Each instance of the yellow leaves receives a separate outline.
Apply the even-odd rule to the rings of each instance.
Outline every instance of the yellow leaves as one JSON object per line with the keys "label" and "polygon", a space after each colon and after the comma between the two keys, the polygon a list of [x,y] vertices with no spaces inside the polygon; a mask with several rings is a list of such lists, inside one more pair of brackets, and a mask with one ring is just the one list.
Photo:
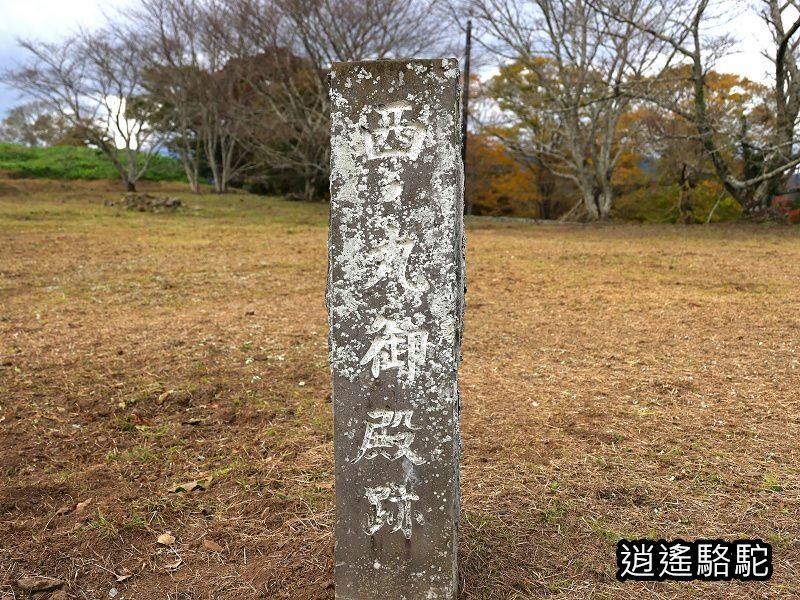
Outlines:
{"label": "yellow leaves", "polygon": [[650,177],[642,168],[643,159],[640,153],[630,150],[626,150],[622,152],[613,176],[613,182],[615,186],[625,189],[631,189],[648,185]]}
{"label": "yellow leaves", "polygon": [[494,215],[537,216],[536,205],[538,194],[536,178],[531,170],[525,168],[512,158],[505,147],[500,143],[482,135],[471,135],[468,142],[467,192],[472,202],[474,214]]}

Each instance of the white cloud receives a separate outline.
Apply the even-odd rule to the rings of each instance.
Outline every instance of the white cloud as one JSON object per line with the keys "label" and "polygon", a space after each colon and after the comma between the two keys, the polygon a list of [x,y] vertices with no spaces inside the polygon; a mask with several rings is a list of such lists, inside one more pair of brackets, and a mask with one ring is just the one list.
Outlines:
{"label": "white cloud", "polygon": [[80,26],[93,27],[103,22],[103,12],[110,13],[116,8],[131,3],[131,0],[106,0],[101,2],[97,0],[0,0],[0,39],[13,39],[20,36],[54,40],[64,37]]}
{"label": "white cloud", "polygon": [[725,29],[739,41],[731,52],[719,60],[715,67],[717,71],[733,73],[758,82],[767,82],[770,73],[774,73],[774,68],[768,59],[762,55],[763,51],[770,48],[771,40],[769,31],[763,20],[752,11],[738,13],[730,22],[725,25]]}
{"label": "white cloud", "polygon": [[[62,39],[82,26],[90,28],[100,25],[105,19],[104,14],[112,14],[115,9],[132,4],[134,0],[0,0],[0,72],[15,66],[25,58],[24,52],[19,49],[16,43],[17,37],[27,37],[51,41]],[[14,90],[0,84],[0,117],[20,101],[18,93]]]}

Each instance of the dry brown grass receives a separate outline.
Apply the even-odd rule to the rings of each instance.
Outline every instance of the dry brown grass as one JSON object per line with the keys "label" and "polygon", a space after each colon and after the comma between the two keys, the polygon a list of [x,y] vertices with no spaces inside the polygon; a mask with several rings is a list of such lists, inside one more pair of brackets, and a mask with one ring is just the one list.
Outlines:
{"label": "dry brown grass", "polygon": [[[101,185],[61,187],[15,180],[16,192],[0,195],[0,599],[19,597],[12,584],[24,572],[61,577],[73,598],[103,598],[116,586],[120,599],[332,598],[333,495],[331,422],[324,305],[326,208],[243,196],[183,198],[199,208],[174,215],[137,214],[101,206],[112,194]],[[464,460],[462,471],[463,514],[460,561],[463,599],[561,598],[791,598],[800,595],[798,511],[800,507],[800,420],[798,335],[800,315],[800,233],[775,226],[699,227],[547,227],[473,220],[468,229],[468,303],[462,372]],[[614,544],[621,537],[760,537],[774,544],[775,575],[769,583],[621,584],[615,580]],[[171,494],[170,487],[213,475],[209,489]],[[172,547],[158,546],[155,538],[169,530],[178,539]],[[58,516],[59,509],[90,498],[88,508]]]}

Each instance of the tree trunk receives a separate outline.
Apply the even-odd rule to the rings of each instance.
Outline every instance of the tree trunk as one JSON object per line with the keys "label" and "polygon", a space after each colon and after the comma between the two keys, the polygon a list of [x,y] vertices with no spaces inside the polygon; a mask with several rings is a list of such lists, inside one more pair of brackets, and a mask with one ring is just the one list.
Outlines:
{"label": "tree trunk", "polygon": [[199,175],[197,163],[190,158],[186,153],[181,153],[181,159],[184,170],[192,192],[198,195],[199,191]]}
{"label": "tree trunk", "polygon": [[315,187],[311,176],[307,175],[304,182],[304,199],[309,202],[315,200]]}
{"label": "tree trunk", "polygon": [[590,220],[598,220],[600,217],[599,207],[597,203],[597,196],[593,190],[585,189],[582,193],[584,205]]}
{"label": "tree trunk", "polygon": [[229,166],[223,155],[223,159],[221,167],[221,172],[219,190],[220,193],[227,193],[229,190],[229,185],[230,175]]}
{"label": "tree trunk", "polygon": [[550,220],[552,217],[552,202],[550,196],[545,196],[540,200],[539,205],[539,218],[543,220]]}
{"label": "tree trunk", "polygon": [[609,185],[607,188],[600,191],[597,200],[599,216],[600,220],[606,220],[610,218],[613,199],[613,193]]}
{"label": "tree trunk", "polygon": [[583,195],[584,205],[590,220],[596,221],[599,220],[605,220],[610,217],[613,198],[612,190],[606,190],[595,189],[591,190],[584,190]]}
{"label": "tree trunk", "polygon": [[223,190],[226,194],[229,190],[229,185],[234,173],[233,157],[235,149],[236,141],[230,137],[223,138],[222,151],[222,168]]}
{"label": "tree trunk", "polygon": [[185,164],[184,166],[187,177],[192,193],[199,194],[199,177],[198,172],[196,168],[192,168]]}
{"label": "tree trunk", "polygon": [[772,215],[771,201],[772,197],[771,191],[772,187],[770,180],[766,180],[757,185],[752,194],[748,196],[742,204],[743,212],[744,216],[751,219],[761,219],[766,218]]}
{"label": "tree trunk", "polygon": [[206,156],[212,173],[214,190],[217,194],[222,192],[220,166],[217,157],[217,153],[219,146],[219,139],[214,131],[209,130],[205,133],[206,137],[204,144]]}
{"label": "tree trunk", "polygon": [[136,192],[135,185],[138,178],[137,174],[136,153],[134,153],[130,147],[126,148],[127,162],[127,175],[125,178],[128,192]]}
{"label": "tree trunk", "polygon": [[223,192],[222,187],[221,176],[219,170],[218,164],[215,157],[209,157],[209,164],[211,168],[212,173],[214,190],[217,194]]}
{"label": "tree trunk", "polygon": [[690,180],[687,174],[688,168],[686,164],[683,164],[681,170],[679,184],[680,182],[680,191],[678,203],[678,221],[683,224],[688,224],[691,219],[692,208],[689,200],[690,192]]}

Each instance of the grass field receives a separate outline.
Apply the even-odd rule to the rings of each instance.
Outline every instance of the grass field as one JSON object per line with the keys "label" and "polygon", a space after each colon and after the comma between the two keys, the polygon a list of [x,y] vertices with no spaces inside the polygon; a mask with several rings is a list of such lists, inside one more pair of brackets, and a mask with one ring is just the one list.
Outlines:
{"label": "grass field", "polygon": [[[333,495],[332,430],[324,294],[326,267],[326,207],[251,196],[181,196],[191,208],[170,216],[128,212],[102,203],[119,196],[118,183],[66,184],[14,180],[0,191],[0,599],[21,598],[14,582],[26,572],[62,578],[70,597],[132,599],[281,598],[299,600],[333,597]],[[461,597],[465,599],[574,598],[795,598],[800,596],[800,230],[776,226],[543,226],[478,219],[468,221],[468,296],[462,365],[463,423]],[[774,575],[769,583],[618,583],[613,549],[618,538],[764,538],[774,546]],[[156,541],[167,532],[176,539],[167,546]]]}

